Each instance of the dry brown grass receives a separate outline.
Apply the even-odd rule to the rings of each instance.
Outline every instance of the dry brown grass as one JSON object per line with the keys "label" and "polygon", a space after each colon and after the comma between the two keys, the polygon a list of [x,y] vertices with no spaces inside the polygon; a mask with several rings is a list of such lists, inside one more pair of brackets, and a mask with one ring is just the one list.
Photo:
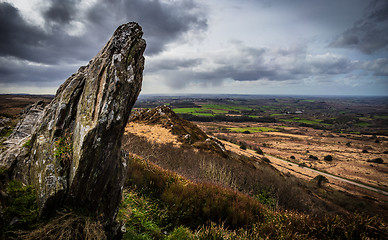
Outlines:
{"label": "dry brown grass", "polygon": [[67,212],[60,212],[57,217],[54,218],[44,225],[30,232],[20,231],[15,233],[19,236],[14,239],[28,240],[34,240],[38,239],[43,240],[67,240],[82,239],[89,240],[102,239],[107,239],[104,229],[101,223],[89,217],[66,211]]}
{"label": "dry brown grass", "polygon": [[[295,162],[299,164],[305,164],[319,170],[328,172],[332,174],[371,185],[386,191],[388,190],[388,164],[379,164],[367,162],[369,159],[382,158],[384,162],[388,162],[387,154],[383,154],[388,148],[388,138],[380,136],[377,143],[373,136],[350,134],[340,134],[322,130],[318,130],[304,127],[293,128],[289,127],[279,127],[279,124],[265,123],[197,123],[205,132],[212,131],[215,136],[237,142],[241,141],[245,142],[248,146],[256,147],[260,147],[265,153]],[[261,132],[248,134],[224,132],[218,130],[227,127],[243,127],[247,125],[261,127],[277,128],[280,132]],[[284,172],[289,172],[303,178],[304,171],[300,169],[301,174],[286,165],[282,167],[275,166]],[[334,160],[329,162],[324,160],[326,155],[331,155]],[[309,159],[310,155],[318,156],[318,160]],[[317,175],[312,175],[304,178],[311,179]],[[289,159],[292,155],[296,159]],[[347,189],[342,186],[341,189]],[[363,152],[366,148],[367,152]]]}
{"label": "dry brown grass", "polygon": [[205,152],[198,151],[191,148],[179,148],[175,147],[171,144],[157,144],[153,142],[149,142],[145,137],[141,137],[130,133],[125,133],[123,141],[123,148],[156,164],[165,169],[173,171],[195,182],[208,182],[241,191],[252,196],[256,196],[264,191],[270,192],[272,197],[275,198],[279,205],[282,207],[308,213],[320,214],[332,209],[323,207],[321,201],[315,198],[311,198],[306,188],[303,183],[293,176],[281,174],[267,163],[254,158],[250,158],[231,153],[227,159],[223,157]]}
{"label": "dry brown grass", "polygon": [[177,136],[172,134],[170,129],[165,128],[159,125],[149,125],[142,123],[129,122],[125,128],[125,132],[131,133],[140,136],[147,137],[148,140],[157,143],[170,143],[176,146],[180,146],[182,143],[178,141],[178,137]]}

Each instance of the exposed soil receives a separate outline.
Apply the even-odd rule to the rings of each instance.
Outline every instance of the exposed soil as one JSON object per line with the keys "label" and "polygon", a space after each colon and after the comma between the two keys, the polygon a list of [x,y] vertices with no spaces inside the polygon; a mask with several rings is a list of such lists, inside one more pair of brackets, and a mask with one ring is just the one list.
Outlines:
{"label": "exposed soil", "polygon": [[179,147],[182,143],[178,141],[178,137],[177,136],[172,134],[171,130],[165,128],[160,125],[152,125],[141,123],[129,122],[126,127],[125,129],[125,133],[131,133],[140,136],[145,137],[150,141],[157,143],[171,143],[175,146]]}

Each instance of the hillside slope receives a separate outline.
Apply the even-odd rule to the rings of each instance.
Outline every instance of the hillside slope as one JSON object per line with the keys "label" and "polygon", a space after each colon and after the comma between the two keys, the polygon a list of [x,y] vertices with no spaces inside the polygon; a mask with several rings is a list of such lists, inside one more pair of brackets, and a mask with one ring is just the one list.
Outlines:
{"label": "hillside slope", "polygon": [[[123,148],[132,154],[129,163],[128,173],[125,202],[137,209],[154,212],[155,210],[143,209],[141,202],[145,201],[167,215],[154,216],[149,219],[155,221],[157,232],[166,229],[172,235],[186,236],[181,239],[208,239],[218,235],[217,239],[258,239],[262,238],[279,239],[359,239],[362,234],[377,239],[384,238],[386,224],[380,219],[361,214],[353,215],[352,210],[324,199],[317,193],[332,191],[324,186],[318,188],[316,183],[304,182],[290,175],[281,173],[275,169],[264,159],[248,157],[227,151],[222,155],[195,146],[199,141],[190,144],[184,136],[189,134],[198,139],[211,139],[193,124],[179,118],[168,107],[159,107],[154,109],[137,110],[128,123],[123,141]],[[144,225],[144,232],[131,228],[131,234],[158,234],[153,231],[147,230]],[[163,225],[164,220],[176,227],[169,228]],[[378,223],[379,227],[372,230],[368,228]],[[371,225],[367,227],[363,226],[368,220]],[[181,224],[184,228],[175,228]]]}
{"label": "hillside slope", "polygon": [[[215,138],[210,138],[194,124],[180,118],[166,106],[150,109],[139,109],[134,112],[127,126],[123,142],[123,148],[158,165],[163,168],[176,172],[196,182],[209,182],[231,188],[255,196],[265,193],[275,200],[276,207],[280,208],[321,215],[338,213],[347,214],[357,211],[363,211],[383,215],[387,210],[378,206],[371,200],[358,198],[345,193],[334,190],[327,186],[317,187],[317,183],[303,181],[289,174],[280,172],[273,167],[264,158],[250,157],[242,155],[243,150],[235,151],[226,151],[223,144]],[[210,151],[209,148],[204,148],[201,144],[211,142],[217,147],[218,151]],[[185,137],[189,133],[192,139],[201,139],[191,144]],[[360,208],[356,206],[361,204],[366,207]],[[164,132],[161,136],[160,132]]]}

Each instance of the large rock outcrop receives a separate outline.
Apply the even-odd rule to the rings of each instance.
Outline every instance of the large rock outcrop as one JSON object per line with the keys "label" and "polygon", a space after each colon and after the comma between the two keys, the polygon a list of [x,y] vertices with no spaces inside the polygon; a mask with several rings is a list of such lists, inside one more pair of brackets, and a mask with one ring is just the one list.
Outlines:
{"label": "large rock outcrop", "polygon": [[217,139],[209,136],[205,133],[196,125],[178,116],[173,110],[166,106],[159,106],[152,109],[137,109],[132,113],[130,121],[133,123],[142,123],[152,125],[161,125],[162,127],[170,130],[172,134],[176,135],[181,143],[190,145],[196,148],[212,153],[214,153],[223,157],[227,157],[228,153],[222,143]]}
{"label": "large rock outcrop", "polygon": [[121,193],[126,171],[126,161],[121,152],[121,143],[124,129],[133,106],[141,90],[144,61],[143,53],[146,45],[142,37],[142,28],[136,23],[129,23],[120,26],[106,45],[86,66],[81,68],[60,86],[53,101],[45,108],[30,141],[30,155],[24,161],[26,166],[24,172],[30,184],[35,186],[38,196],[38,204],[41,210],[50,209],[54,206],[66,204],[77,207],[86,208],[108,223],[114,220],[118,205],[121,199]]}

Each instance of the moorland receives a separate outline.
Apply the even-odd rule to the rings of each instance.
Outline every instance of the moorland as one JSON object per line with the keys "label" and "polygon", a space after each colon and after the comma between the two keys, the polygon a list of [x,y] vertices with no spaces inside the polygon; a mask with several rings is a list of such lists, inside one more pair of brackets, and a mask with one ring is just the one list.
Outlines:
{"label": "moorland", "polygon": [[[388,98],[265,96],[244,96],[238,95],[198,96],[140,96],[125,131],[122,148],[130,153],[127,177],[117,220],[124,226],[123,239],[357,239],[385,239],[387,227],[388,199],[386,193],[388,189],[387,174]],[[9,135],[19,118],[18,110],[37,100],[49,101],[51,96],[22,96],[2,95],[0,112],[2,120],[2,141]],[[46,230],[79,223],[87,225],[89,220],[64,212],[35,231],[36,220],[30,220],[21,228],[33,232],[29,236],[37,236]]]}

